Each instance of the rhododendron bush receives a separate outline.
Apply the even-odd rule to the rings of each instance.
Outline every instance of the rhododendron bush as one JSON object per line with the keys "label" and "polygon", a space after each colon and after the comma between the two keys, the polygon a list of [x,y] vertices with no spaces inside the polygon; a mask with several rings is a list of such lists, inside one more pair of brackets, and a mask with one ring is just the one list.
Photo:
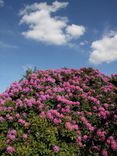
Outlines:
{"label": "rhododendron bush", "polygon": [[108,77],[98,71],[91,68],[81,68],[80,70],[74,69],[63,68],[58,70],[38,70],[34,72],[29,74],[23,79],[18,82],[14,82],[4,93],[0,94],[0,156],[5,156],[9,155],[16,156],[86,156],[113,156],[117,155],[117,106],[116,102],[117,92],[116,88],[117,86],[117,75],[113,75],[110,77]]}

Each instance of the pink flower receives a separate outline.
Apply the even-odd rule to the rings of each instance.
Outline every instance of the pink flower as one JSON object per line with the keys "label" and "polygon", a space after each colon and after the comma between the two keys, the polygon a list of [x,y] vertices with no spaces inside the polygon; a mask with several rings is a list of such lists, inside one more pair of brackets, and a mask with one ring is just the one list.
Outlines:
{"label": "pink flower", "polygon": [[27,127],[29,126],[29,123],[27,122],[25,122],[24,126]]}
{"label": "pink flower", "polygon": [[58,103],[57,108],[61,108],[61,104],[59,104]]}
{"label": "pink flower", "polygon": [[105,108],[108,108],[109,106],[106,102],[104,105]]}
{"label": "pink flower", "polygon": [[99,111],[105,111],[105,110],[102,106],[101,108],[100,106]]}
{"label": "pink flower", "polygon": [[92,107],[94,108],[92,109],[97,110],[97,107],[95,106]]}
{"label": "pink flower", "polygon": [[17,130],[13,129],[7,132],[10,134],[15,135],[16,135],[16,131]]}
{"label": "pink flower", "polygon": [[77,134],[80,135],[81,133],[81,131],[79,130],[77,130]]}
{"label": "pink flower", "polygon": [[65,109],[66,114],[67,113],[70,113],[70,109]]}
{"label": "pink flower", "polygon": [[45,112],[42,112],[38,115],[42,118],[45,118],[46,116]]}
{"label": "pink flower", "polygon": [[94,131],[95,128],[93,126],[89,126],[88,128],[90,131]]}
{"label": "pink flower", "polygon": [[73,129],[73,127],[71,123],[70,122],[66,122],[65,125],[65,127],[69,130],[67,131],[72,131]]}
{"label": "pink flower", "polygon": [[76,124],[76,121],[74,120],[71,121],[73,122],[71,123]]}
{"label": "pink flower", "polygon": [[44,95],[40,95],[40,99],[43,101],[47,100],[46,99],[46,96]]}
{"label": "pink flower", "polygon": [[105,150],[103,150],[102,153],[103,156],[108,156],[108,152]]}
{"label": "pink flower", "polygon": [[87,115],[92,115],[92,112],[87,112],[86,111]]}
{"label": "pink flower", "polygon": [[100,111],[99,113],[99,117],[100,116],[105,119],[107,118],[107,114],[106,111]]}
{"label": "pink flower", "polygon": [[17,117],[15,118],[19,118],[20,116],[20,114],[18,112],[15,116]]}
{"label": "pink flower", "polygon": [[78,105],[79,107],[80,103],[81,102],[73,102],[73,105]]}
{"label": "pink flower", "polygon": [[6,150],[8,154],[13,154],[11,153],[15,152],[15,148],[11,146],[8,146]]}
{"label": "pink flower", "polygon": [[77,130],[78,129],[78,125],[75,124],[74,126],[73,124],[73,128]]}
{"label": "pink flower", "polygon": [[0,118],[0,122],[4,121],[5,120],[1,115]]}
{"label": "pink flower", "polygon": [[100,148],[99,147],[94,145],[93,147],[92,145],[92,149],[97,150],[95,151],[99,151]]}
{"label": "pink flower", "polygon": [[85,140],[87,140],[88,136],[86,135],[84,135],[83,138]]}
{"label": "pink flower", "polygon": [[8,134],[7,137],[11,140],[15,140],[16,136],[11,134]]}
{"label": "pink flower", "polygon": [[13,121],[13,117],[11,115],[7,114],[6,117],[9,121]]}
{"label": "pink flower", "polygon": [[56,154],[57,153],[60,151],[60,147],[56,145],[53,146],[53,150]]}
{"label": "pink flower", "polygon": [[111,144],[111,148],[114,150],[117,150],[117,144]]}
{"label": "pink flower", "polygon": [[17,100],[16,101],[16,106],[18,107],[22,107],[23,105],[22,101],[19,99]]}
{"label": "pink flower", "polygon": [[22,136],[24,139],[27,139],[28,135],[24,133]]}
{"label": "pink flower", "polygon": [[79,136],[76,138],[76,142],[79,142],[77,143],[81,142],[82,138],[81,140],[81,136]]}
{"label": "pink flower", "polygon": [[28,101],[27,104],[27,106],[32,107],[32,105],[33,105],[31,101]]}
{"label": "pink flower", "polygon": [[81,115],[81,112],[77,112],[78,115]]}
{"label": "pink flower", "polygon": [[11,141],[12,140],[8,139],[7,138],[6,143],[10,143]]}
{"label": "pink flower", "polygon": [[61,123],[61,119],[59,119],[55,118],[54,121],[55,124],[57,124]]}
{"label": "pink flower", "polygon": [[97,131],[97,135],[103,140],[104,140],[106,132],[105,131],[101,131],[100,129]]}
{"label": "pink flower", "polygon": [[25,124],[27,122],[25,120],[21,119],[19,119],[18,122],[22,124]]}
{"label": "pink flower", "polygon": [[53,120],[53,116],[51,112],[49,110],[46,115],[47,115],[47,118]]}

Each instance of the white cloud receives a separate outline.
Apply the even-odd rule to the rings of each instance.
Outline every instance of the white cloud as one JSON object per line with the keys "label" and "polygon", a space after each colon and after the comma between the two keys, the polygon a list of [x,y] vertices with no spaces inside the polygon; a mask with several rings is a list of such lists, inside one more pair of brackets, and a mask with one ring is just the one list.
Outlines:
{"label": "white cloud", "polygon": [[85,40],[79,43],[80,46],[84,46],[90,43],[89,41]]}
{"label": "white cloud", "polygon": [[68,26],[67,26],[66,30],[69,35],[70,33],[71,37],[73,37],[78,38],[84,34],[85,33],[85,29],[84,26],[81,26],[73,24]]}
{"label": "white cloud", "polygon": [[2,0],[0,0],[0,7],[3,7],[4,5],[4,1]]}
{"label": "white cloud", "polygon": [[31,5],[27,5],[24,9],[20,11],[20,14],[22,17],[20,21],[21,25],[23,23],[27,25],[28,25],[28,30],[23,32],[22,34],[27,38],[29,38],[40,42],[44,42],[48,44],[60,45],[67,44],[73,39],[77,39],[84,34],[85,30],[85,28],[86,27],[73,24],[72,25],[68,25],[68,18],[66,17],[55,16],[55,13],[59,10],[68,6],[68,2],[60,2],[56,1],[51,4],[53,5],[49,5],[45,2],[39,3],[35,3]]}
{"label": "white cloud", "polygon": [[111,32],[107,34],[102,37],[102,39],[94,41],[91,46],[92,50],[91,55],[90,53],[89,61],[94,64],[98,64],[97,65],[105,62],[108,63],[115,61],[117,61],[117,32],[109,31]]}
{"label": "white cloud", "polygon": [[3,48],[14,48],[14,49],[18,48],[18,46],[9,44],[2,41],[0,41],[0,47]]}

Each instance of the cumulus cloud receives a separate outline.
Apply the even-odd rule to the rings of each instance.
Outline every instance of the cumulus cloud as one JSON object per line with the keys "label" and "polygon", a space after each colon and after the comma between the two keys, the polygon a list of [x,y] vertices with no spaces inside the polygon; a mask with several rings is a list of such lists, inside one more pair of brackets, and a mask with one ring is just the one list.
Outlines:
{"label": "cumulus cloud", "polygon": [[28,38],[41,42],[48,43],[46,44],[62,45],[70,43],[73,39],[77,39],[85,33],[85,27],[81,25],[77,25],[73,24],[69,25],[69,21],[67,17],[55,16],[55,13],[59,10],[63,8],[66,8],[68,4],[68,2],[60,2],[56,1],[51,4],[53,5],[49,5],[45,2],[39,3],[35,3],[31,5],[28,5],[22,10],[20,12],[21,17],[20,24],[24,23],[24,24],[28,25],[28,30],[27,30],[22,33],[24,36],[24,37]]}
{"label": "cumulus cloud", "polygon": [[73,24],[72,25],[68,25],[66,29],[67,33],[71,35],[71,37],[75,38],[73,37],[78,38],[81,36],[85,33],[85,29],[84,26],[81,26]]}
{"label": "cumulus cloud", "polygon": [[3,7],[4,5],[4,1],[2,0],[0,0],[0,7]]}
{"label": "cumulus cloud", "polygon": [[117,61],[117,32],[115,32],[111,31],[111,32],[103,36],[102,39],[94,41],[91,45],[92,51],[89,58],[89,61],[94,64],[98,64],[97,65],[105,62],[108,63],[115,61]]}

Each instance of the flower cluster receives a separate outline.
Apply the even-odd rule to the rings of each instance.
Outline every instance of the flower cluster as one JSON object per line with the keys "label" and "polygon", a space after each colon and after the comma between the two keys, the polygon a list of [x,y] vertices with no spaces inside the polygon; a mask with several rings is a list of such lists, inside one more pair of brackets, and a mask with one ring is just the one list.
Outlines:
{"label": "flower cluster", "polygon": [[117,154],[117,134],[116,130],[117,126],[117,114],[116,95],[117,75],[113,75],[110,77],[108,77],[98,71],[91,68],[81,68],[80,70],[63,68],[58,70],[38,70],[31,74],[30,74],[25,78],[18,82],[14,82],[4,93],[0,94],[0,155],[11,155],[15,154],[18,155],[22,153],[21,155],[43,155],[43,156],[56,154],[57,155],[86,155],[88,156],[101,154],[99,155],[107,156],[111,155],[113,156]]}

